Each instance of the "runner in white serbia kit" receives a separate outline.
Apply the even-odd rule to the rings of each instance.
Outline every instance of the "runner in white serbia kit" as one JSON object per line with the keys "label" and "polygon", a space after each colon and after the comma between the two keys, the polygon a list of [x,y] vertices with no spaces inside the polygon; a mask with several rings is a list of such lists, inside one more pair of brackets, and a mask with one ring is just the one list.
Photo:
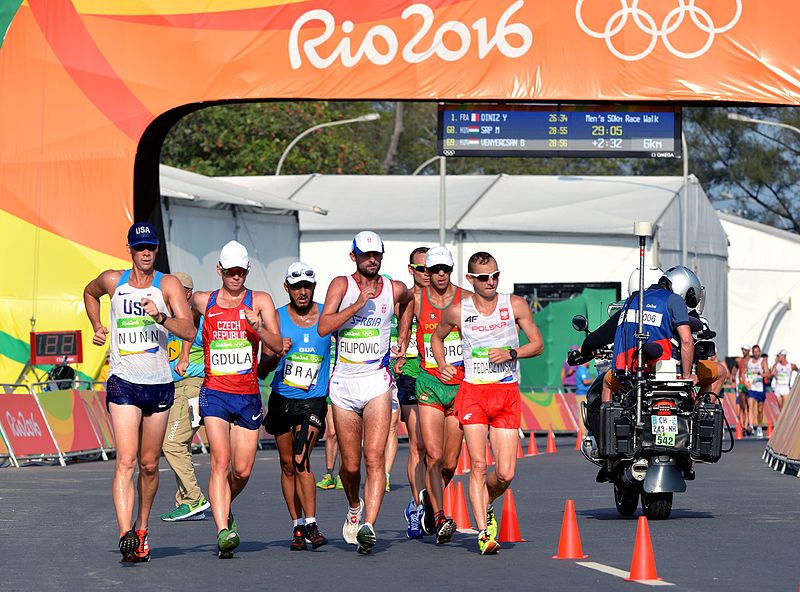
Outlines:
{"label": "runner in white serbia kit", "polygon": [[[182,339],[193,340],[196,333],[182,285],[176,277],[155,271],[155,263],[159,240],[155,227],[148,223],[135,223],[128,231],[128,249],[133,264],[130,270],[106,270],[84,287],[84,301],[87,315],[95,332],[92,341],[93,345],[104,346],[110,335],[110,366],[106,400],[115,434],[116,448],[115,472],[112,484],[112,494],[120,533],[119,548],[124,562],[145,562],[150,560],[148,533],[149,515],[159,482],[158,466],[170,408],[174,397],[174,387],[168,361],[167,343],[169,331]],[[100,299],[104,294],[111,297],[110,331],[100,321]],[[140,495],[136,520],[132,520],[135,496],[132,477],[138,463],[139,469],[137,489]]]}
{"label": "runner in white serbia kit", "polygon": [[[403,282],[390,280],[379,274],[385,245],[375,232],[362,231],[353,240],[349,258],[356,264],[356,271],[350,276],[337,276],[329,286],[317,329],[321,336],[337,332],[337,360],[331,378],[329,393],[341,456],[340,474],[349,506],[342,534],[348,543],[357,544],[358,553],[370,553],[376,542],[374,527],[385,491],[385,448],[390,424],[394,382],[389,372],[391,323],[395,301],[399,304],[400,323],[397,355],[404,355],[408,342],[413,308],[408,306],[413,297]],[[359,498],[362,442],[367,473],[363,501]],[[362,512],[366,521],[361,524]]]}

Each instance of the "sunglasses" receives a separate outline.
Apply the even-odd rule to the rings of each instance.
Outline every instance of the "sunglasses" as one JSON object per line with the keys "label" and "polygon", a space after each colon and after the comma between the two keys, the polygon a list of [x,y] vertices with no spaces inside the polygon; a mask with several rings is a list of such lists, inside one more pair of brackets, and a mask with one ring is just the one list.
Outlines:
{"label": "sunglasses", "polygon": [[428,266],[427,271],[431,274],[435,274],[442,273],[449,274],[453,272],[453,267],[442,264],[433,266],[429,267]]}
{"label": "sunglasses", "polygon": [[413,270],[422,273],[426,272],[426,266],[423,264],[409,264],[409,267]]}
{"label": "sunglasses", "polygon": [[294,271],[289,274],[291,278],[299,278],[303,276],[309,277],[310,278],[314,278],[316,273],[312,270],[305,270],[303,271]]}
{"label": "sunglasses", "polygon": [[227,269],[222,269],[223,276],[227,277],[242,276],[246,276],[249,272],[249,270],[239,267],[234,267]]}
{"label": "sunglasses", "polygon": [[149,251],[154,252],[158,249],[158,244],[143,243],[139,244],[130,246],[134,251],[138,252],[142,252],[146,250]]}
{"label": "sunglasses", "polygon": [[471,277],[481,282],[487,282],[490,280],[494,280],[498,278],[500,274],[499,270],[492,273],[483,273],[477,274],[468,272],[466,275]]}

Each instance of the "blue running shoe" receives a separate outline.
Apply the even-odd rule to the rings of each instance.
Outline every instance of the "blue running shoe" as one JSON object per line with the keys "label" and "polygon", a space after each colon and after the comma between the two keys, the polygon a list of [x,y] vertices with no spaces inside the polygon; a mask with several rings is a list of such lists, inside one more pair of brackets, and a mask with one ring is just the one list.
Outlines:
{"label": "blue running shoe", "polygon": [[407,538],[412,539],[420,539],[424,536],[420,526],[420,512],[418,507],[413,500],[409,502],[404,511],[404,515],[407,522]]}

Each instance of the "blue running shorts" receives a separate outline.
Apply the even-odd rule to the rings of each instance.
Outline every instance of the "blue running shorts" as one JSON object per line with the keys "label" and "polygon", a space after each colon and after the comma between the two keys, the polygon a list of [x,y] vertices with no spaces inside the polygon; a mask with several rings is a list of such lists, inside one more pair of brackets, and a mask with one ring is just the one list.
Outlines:
{"label": "blue running shorts", "polygon": [[263,418],[262,400],[260,395],[256,394],[245,395],[228,393],[211,389],[204,386],[200,389],[199,401],[200,417],[216,417],[238,426],[251,430],[258,430],[261,425]]}
{"label": "blue running shorts", "polygon": [[149,416],[155,413],[167,411],[171,408],[174,398],[174,382],[158,384],[141,384],[129,382],[113,374],[107,379],[106,393],[106,407],[109,408],[109,404],[130,405],[140,408],[144,416]]}

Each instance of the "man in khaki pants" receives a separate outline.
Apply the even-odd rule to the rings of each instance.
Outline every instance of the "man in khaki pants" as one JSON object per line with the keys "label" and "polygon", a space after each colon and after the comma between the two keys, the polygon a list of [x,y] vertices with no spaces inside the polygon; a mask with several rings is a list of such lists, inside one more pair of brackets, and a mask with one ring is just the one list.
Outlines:
{"label": "man in khaki pants", "polygon": [[[175,383],[175,398],[170,413],[163,446],[164,455],[175,474],[178,487],[176,494],[176,507],[171,511],[161,515],[161,520],[169,522],[205,519],[205,511],[210,505],[198,484],[193,465],[191,444],[198,427],[193,427],[193,423],[197,426],[197,400],[204,375],[204,357],[202,343],[202,327],[200,327],[193,343],[184,342],[171,336],[169,347],[169,357]],[[187,273],[177,272],[172,275],[178,278],[185,290],[187,299],[191,298],[193,290],[193,280]]]}

